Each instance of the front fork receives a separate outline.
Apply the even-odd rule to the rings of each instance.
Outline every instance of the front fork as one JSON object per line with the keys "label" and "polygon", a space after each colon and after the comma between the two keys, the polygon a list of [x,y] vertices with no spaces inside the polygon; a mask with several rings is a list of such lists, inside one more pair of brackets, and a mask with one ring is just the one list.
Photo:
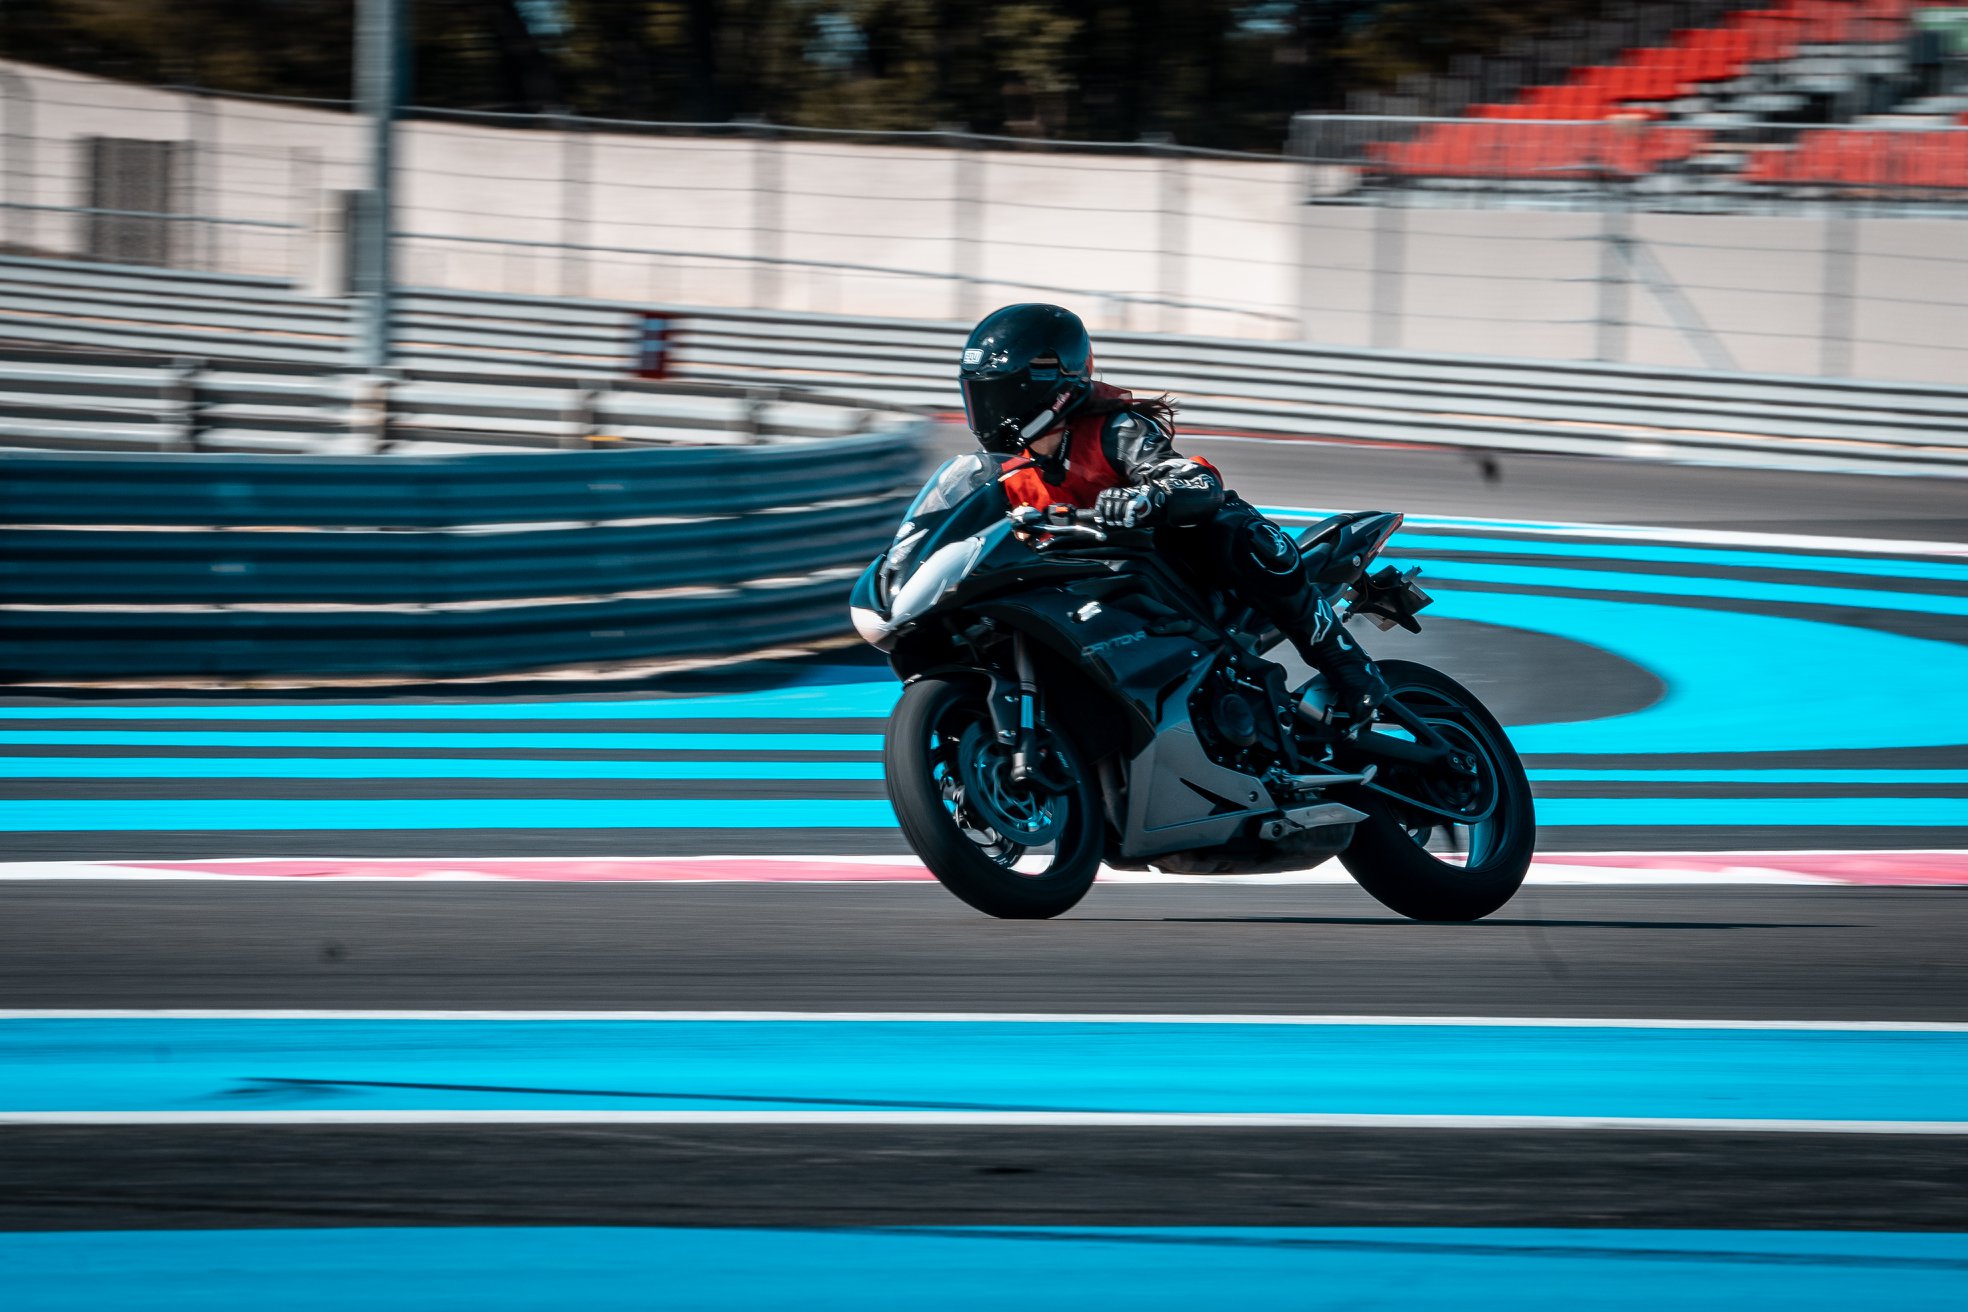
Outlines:
{"label": "front fork", "polygon": [[1028,637],[1014,631],[1012,642],[1015,683],[993,671],[989,704],[991,720],[997,743],[1011,749],[1010,780],[1025,789],[1035,786],[1056,790],[1062,784],[1048,768],[1040,737],[1039,690],[1035,678]]}

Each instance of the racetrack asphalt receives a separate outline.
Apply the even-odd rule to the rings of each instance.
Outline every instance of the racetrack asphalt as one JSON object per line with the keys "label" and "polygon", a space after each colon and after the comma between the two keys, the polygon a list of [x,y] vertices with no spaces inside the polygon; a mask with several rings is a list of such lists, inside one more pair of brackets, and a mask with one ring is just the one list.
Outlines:
{"label": "racetrack asphalt", "polygon": [[[1004,923],[977,917],[934,885],[624,885],[0,880],[0,1008],[1073,1012],[1919,1022],[1968,1022],[1968,896],[1954,889],[1762,887],[1529,887],[1498,916],[1475,926],[1413,925],[1347,886],[1107,885],[1058,922]],[[1968,1136],[1648,1130],[729,1125],[12,1125],[0,1126],[0,1230],[466,1225],[1184,1224],[1966,1230]],[[1194,444],[1270,505],[1378,505],[1421,513],[1900,540],[1906,549],[1859,554],[1793,544],[1794,561],[1559,558],[1522,549],[1553,537],[1505,533],[1432,551],[1441,620],[1396,654],[1451,665],[1520,732],[1544,802],[1584,818],[1544,831],[1544,850],[1968,847],[1968,721],[1897,700],[1907,681],[1892,664],[1839,671],[1783,641],[1822,641],[1837,660],[1920,661],[1918,691],[1932,696],[1968,634],[1956,579],[1872,578],[1865,562],[1947,563],[1921,544],[1968,542],[1968,504],[1955,486],[1903,479],[1761,474],[1542,458],[1503,458],[1493,478],[1461,454],[1199,440]],[[689,807],[878,801],[876,779],[623,779],[449,778],[442,762],[873,763],[879,711],[805,713],[794,726],[728,714],[643,716],[598,703],[879,684],[830,658],[638,686],[482,686],[449,718],[435,710],[459,689],[409,689],[386,718],[297,718],[333,697],[19,692],[1,704],[0,856],[10,860],[898,852],[885,828],[690,824]],[[545,798],[593,806],[670,799],[677,824],[545,827],[373,824],[392,800],[443,820],[447,801],[516,807]],[[1760,711],[1691,753],[1689,737],[1723,702],[1663,699],[1708,671],[1762,670]],[[256,780],[254,761],[352,762],[344,773]],[[518,722],[472,708],[538,699],[582,710]],[[346,825],[263,824],[332,800]],[[170,825],[132,827],[133,804],[184,808]],[[628,745],[630,733],[701,734],[706,742]],[[48,803],[72,803],[95,823],[54,824]],[[274,734],[344,734],[340,742],[281,745]],[[112,773],[62,774],[60,763],[106,761]],[[1483,533],[1435,524],[1410,542]],[[473,740],[413,743],[392,735],[441,733]],[[1724,594],[1679,597],[1674,578]],[[215,724],[211,707],[261,710]]]}

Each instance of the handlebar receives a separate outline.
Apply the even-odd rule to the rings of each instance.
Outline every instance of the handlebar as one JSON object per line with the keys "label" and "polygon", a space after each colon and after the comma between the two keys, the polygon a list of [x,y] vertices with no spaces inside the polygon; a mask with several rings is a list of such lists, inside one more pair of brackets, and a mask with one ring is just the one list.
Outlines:
{"label": "handlebar", "polygon": [[1109,531],[1099,526],[1092,511],[1072,508],[1061,505],[1044,509],[1030,506],[1016,507],[1006,517],[1020,529],[1044,532],[1058,538],[1070,537],[1091,541],[1103,542],[1108,540]]}

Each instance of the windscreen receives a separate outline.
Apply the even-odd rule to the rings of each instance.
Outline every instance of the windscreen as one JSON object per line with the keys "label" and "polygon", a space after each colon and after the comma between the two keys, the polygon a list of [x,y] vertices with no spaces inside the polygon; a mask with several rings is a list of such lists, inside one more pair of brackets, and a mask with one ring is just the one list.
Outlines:
{"label": "windscreen", "polygon": [[998,473],[998,462],[981,452],[971,452],[950,459],[934,473],[911,504],[905,516],[905,530],[914,522],[934,517],[957,505]]}
{"label": "windscreen", "polygon": [[[910,505],[889,549],[880,579],[885,593],[897,587],[914,565],[921,548],[954,509],[964,504],[978,489],[992,482],[999,473],[999,460],[983,452],[971,452],[950,459],[933,474]],[[994,516],[1004,513],[1001,506],[993,506],[990,513]]]}

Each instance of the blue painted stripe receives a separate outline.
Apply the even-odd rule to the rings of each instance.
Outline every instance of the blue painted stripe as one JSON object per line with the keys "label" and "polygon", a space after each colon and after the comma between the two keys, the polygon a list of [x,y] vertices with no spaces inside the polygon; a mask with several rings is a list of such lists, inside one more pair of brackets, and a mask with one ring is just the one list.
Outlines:
{"label": "blue painted stripe", "polygon": [[[1517,593],[1456,590],[1439,591],[1430,614],[1560,636],[1609,651],[1659,676],[1668,687],[1663,699],[1637,712],[1598,720],[1513,727],[1509,735],[1520,752],[1530,754],[1632,753],[1699,757],[1705,753],[1941,746],[1968,742],[1968,647],[1821,621],[1720,610],[1693,611],[1668,605]],[[1918,717],[1852,714],[1848,689],[1853,670],[1891,670],[1895,685],[1919,689],[1924,700]]]}
{"label": "blue painted stripe", "polygon": [[900,686],[891,680],[876,682],[847,682],[761,693],[646,699],[541,701],[407,702],[294,702],[274,704],[198,703],[178,705],[87,704],[0,706],[0,720],[85,719],[284,721],[525,721],[831,718],[887,717],[899,694]]}
{"label": "blue painted stripe", "polygon": [[0,1110],[62,1112],[244,1110],[924,1110],[1704,1118],[1968,1122],[1968,1032],[1342,1024],[1324,1025],[1055,1021],[638,1021],[321,1018],[38,1018],[0,1020],[0,1051],[9,1075],[0,1085]]}
{"label": "blue painted stripe", "polygon": [[1702,597],[1960,616],[1968,614],[1968,597],[1880,590],[1777,583],[1744,579],[1614,572],[1462,561],[1430,561],[1424,565],[1424,576],[1516,586],[1541,586],[1665,597]]}
{"label": "blue painted stripe", "polygon": [[[233,798],[102,800],[72,799],[0,800],[0,832],[311,831],[680,828],[724,829],[893,828],[896,824],[887,802],[880,799],[612,799],[478,798],[443,799]],[[1844,800],[1815,797],[1711,798],[1543,798],[1537,802],[1538,822],[1544,828],[1623,826],[1829,827],[1856,826],[1968,827],[1968,797],[1866,797]]]}
{"label": "blue painted stripe", "polygon": [[369,799],[272,799],[0,800],[0,832],[71,832],[313,830],[324,831],[681,828],[712,829],[891,828],[896,824],[885,799],[555,799],[551,798]]}
{"label": "blue painted stripe", "polygon": [[[290,757],[94,757],[0,756],[0,778],[153,779],[359,779],[363,778],[585,780],[881,780],[884,774],[880,760],[597,760],[388,757],[340,758]],[[1536,782],[1733,783],[1767,784],[1968,785],[1968,769],[1708,768],[1672,769],[1610,769],[1565,767],[1529,769],[1528,776]]]}
{"label": "blue painted stripe", "polygon": [[12,1312],[255,1312],[275,1305],[289,1312],[412,1312],[440,1306],[491,1312],[560,1308],[605,1312],[658,1308],[727,1309],[798,1308],[810,1312],[1003,1312],[1082,1312],[1103,1307],[1168,1312],[1220,1307],[1281,1308],[1465,1309],[1469,1312],[1655,1312],[1664,1307],[1786,1308],[1789,1312],[1837,1312],[1885,1306],[1900,1312],[1958,1312],[1964,1298],[1968,1235],[1860,1232],[1328,1227],[1015,1227],[754,1229],[749,1228],[451,1227],[0,1233]]}
{"label": "blue painted stripe", "polygon": [[594,760],[383,757],[357,758],[64,757],[18,756],[0,758],[0,778],[153,779],[356,779],[367,778],[574,780],[881,780],[882,764],[875,759],[834,761]]}
{"label": "blue painted stripe", "polygon": [[[1513,529],[1590,528],[1511,521],[1491,521],[1431,516],[1408,516],[1401,531],[1390,541],[1395,547],[1425,557],[1431,549],[1502,554],[1717,565],[1726,568],[1757,568],[1949,581],[1968,581],[1968,562],[1888,556],[1844,556],[1725,547],[1692,547],[1642,542],[1584,542],[1563,538],[1506,536]],[[1308,523],[1326,517],[1326,513],[1271,506],[1262,512],[1289,523]],[[1458,528],[1495,529],[1497,536],[1464,536],[1440,530]]]}
{"label": "blue painted stripe", "polygon": [[779,750],[790,751],[880,751],[883,739],[880,734],[716,733],[554,733],[401,732],[397,733],[241,731],[157,731],[107,730],[27,730],[0,732],[0,745],[120,747],[125,746],[314,748],[330,747],[407,749],[430,748],[535,749],[586,749],[640,751]]}
{"label": "blue painted stripe", "polygon": [[1583,543],[1569,540],[1483,538],[1445,534],[1400,532],[1391,540],[1394,548],[1426,558],[1437,550],[1553,557],[1712,565],[1728,569],[1751,568],[1942,581],[1968,581],[1968,564],[1949,561],[1848,557],[1721,548],[1699,548],[1644,544]]}
{"label": "blue painted stripe", "polygon": [[1968,769],[1864,769],[1806,768],[1729,769],[1715,768],[1669,769],[1612,769],[1564,767],[1526,770],[1532,781],[1668,783],[1672,782],[1780,784],[1856,784],[1881,786],[1901,784],[1968,785]]}

